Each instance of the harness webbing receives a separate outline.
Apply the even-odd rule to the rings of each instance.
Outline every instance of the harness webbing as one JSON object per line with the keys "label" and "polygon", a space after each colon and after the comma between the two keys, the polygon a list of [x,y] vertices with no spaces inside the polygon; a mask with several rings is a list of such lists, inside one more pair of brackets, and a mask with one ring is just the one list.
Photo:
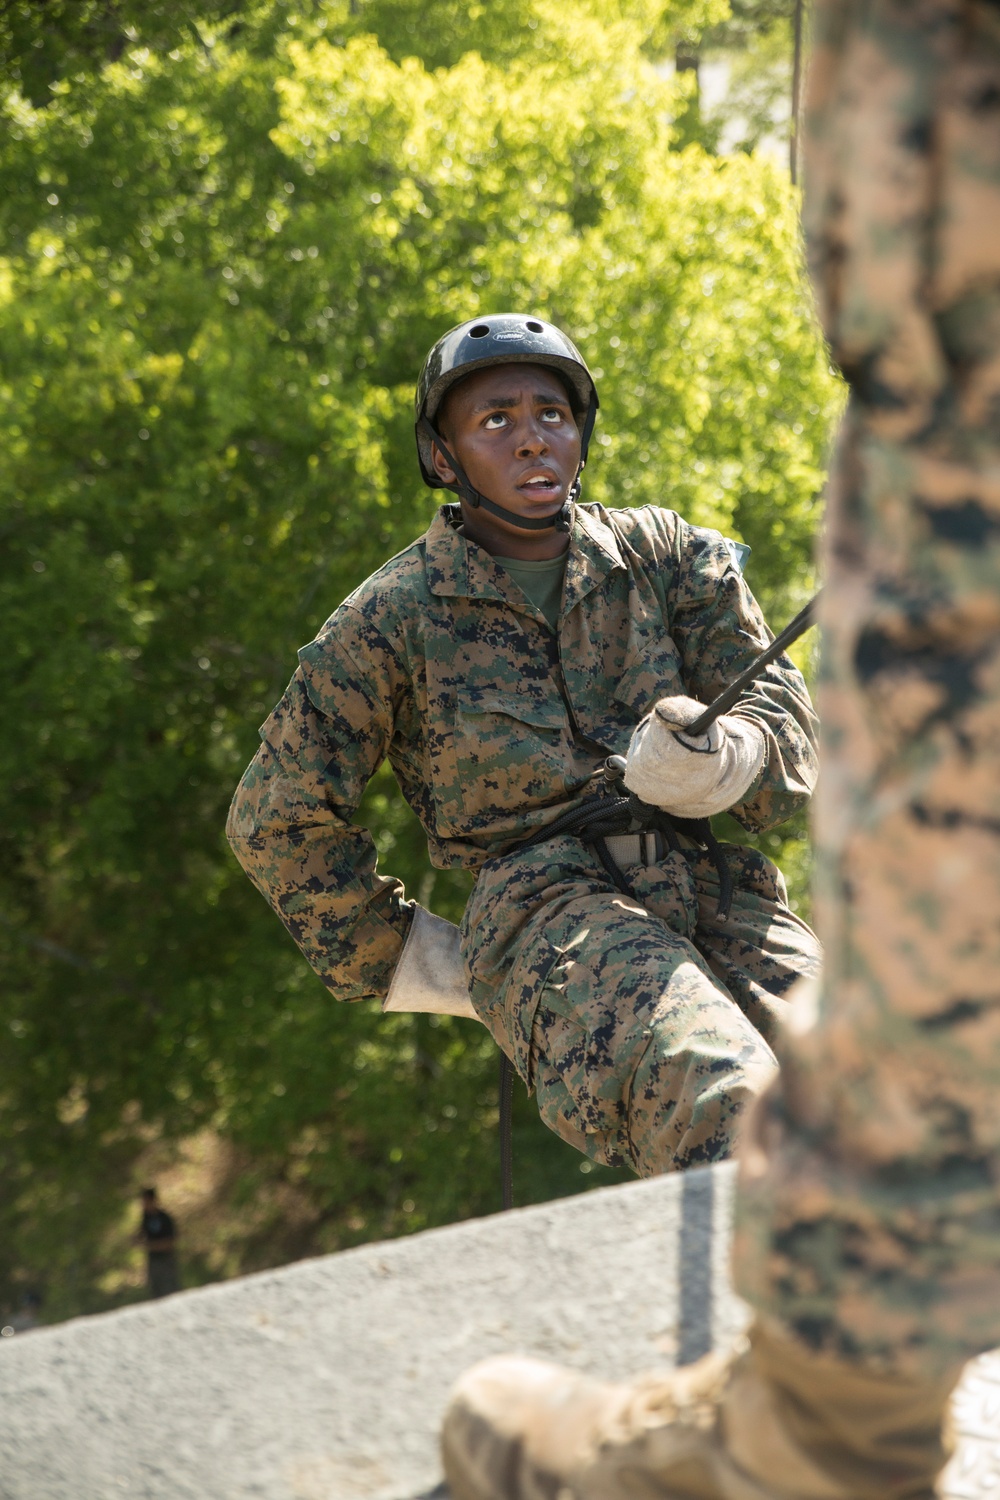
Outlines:
{"label": "harness webbing", "polygon": [[676,852],[680,847],[677,834],[684,834],[709,854],[718,874],[720,886],[716,912],[718,921],[727,921],[733,896],[733,879],[723,851],[711,828],[709,819],[682,819],[644,802],[623,786],[621,779],[624,763],[623,757],[613,756],[606,761],[604,787],[525,839],[520,847],[529,847],[561,835],[575,835],[593,848],[599,860],[618,890],[633,899],[637,899],[621,869],[611,856],[606,843],[608,836],[657,830],[662,835],[669,849]]}

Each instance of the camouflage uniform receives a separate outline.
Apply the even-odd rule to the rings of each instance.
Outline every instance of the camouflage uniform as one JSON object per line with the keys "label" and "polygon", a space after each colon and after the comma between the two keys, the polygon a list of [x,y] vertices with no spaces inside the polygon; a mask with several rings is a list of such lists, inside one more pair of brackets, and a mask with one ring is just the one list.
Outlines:
{"label": "camouflage uniform", "polygon": [[[557,633],[490,555],[458,534],[456,506],[441,509],[427,533],[352,593],[300,655],[300,668],[262,732],[263,745],[235,797],[228,830],[236,854],[333,994],[343,1000],[386,995],[412,912],[398,882],[377,875],[371,838],[351,822],[370,776],[386,756],[427,834],[433,863],[477,872],[461,933],[473,1005],[537,1096],[545,1122],[591,1157],[651,1173],[727,1154],[740,1108],[768,1082],[776,1067],[768,1043],[790,982],[817,967],[816,939],[788,908],[780,873],[754,850],[729,847],[737,889],[729,922],[715,920],[716,871],[691,841],[658,864],[629,872],[637,900],[621,896],[586,845],[564,835],[524,849],[521,842],[591,790],[606,755],[625,752],[634,725],[660,697],[684,691],[709,702],[771,639],[722,538],[659,508],[612,511],[593,505],[576,507]],[[814,720],[801,674],[783,657],[745,695],[738,707],[766,735],[766,763],[736,815],[751,830],[771,827],[803,804],[815,777]]]}
{"label": "camouflage uniform", "polygon": [[820,38],[812,74],[807,196],[814,277],[833,351],[852,384],[852,401],[840,441],[828,521],[823,716],[827,749],[817,825],[820,874],[818,917],[829,957],[816,1017],[804,1017],[785,1064],[785,1090],[747,1164],[737,1269],[743,1292],[807,1346],[905,1374],[943,1371],[1000,1341],[1000,336],[1000,11],[995,4],[830,1],[819,8]]}

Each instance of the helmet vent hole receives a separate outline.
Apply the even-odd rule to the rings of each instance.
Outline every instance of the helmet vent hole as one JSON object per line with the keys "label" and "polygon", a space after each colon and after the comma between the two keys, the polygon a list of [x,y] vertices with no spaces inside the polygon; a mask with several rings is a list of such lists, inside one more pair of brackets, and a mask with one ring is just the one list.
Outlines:
{"label": "helmet vent hole", "polygon": [[488,335],[490,331],[489,326],[485,324],[478,324],[469,331],[470,338],[482,338]]}
{"label": "helmet vent hole", "polygon": [[544,330],[542,324],[536,320],[528,320],[525,325],[528,330],[533,333],[542,333]]}

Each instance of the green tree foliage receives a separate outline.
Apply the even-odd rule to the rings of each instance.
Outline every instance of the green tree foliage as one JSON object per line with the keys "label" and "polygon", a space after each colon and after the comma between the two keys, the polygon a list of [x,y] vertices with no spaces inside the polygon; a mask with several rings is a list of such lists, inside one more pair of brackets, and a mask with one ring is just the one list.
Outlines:
{"label": "green tree foliage", "polygon": [[240,27],[247,8],[240,0],[155,0],[0,0],[0,74],[36,106],[47,105],[61,81],[74,76],[79,82],[138,43],[167,51],[182,41],[200,38],[202,25]]}
{"label": "green tree foliage", "polygon": [[[199,1277],[486,1211],[495,1206],[495,1050],[471,1022],[380,1016],[375,1004],[335,1007],[230,858],[222,833],[228,798],[303,643],[356,582],[422,530],[434,509],[413,462],[411,387],[425,349],[446,326],[490,308],[530,307],[573,331],[596,371],[604,404],[586,495],[610,505],[663,503],[753,543],[752,583],[780,625],[811,589],[811,534],[837,392],[801,279],[795,200],[783,175],[764,162],[672,148],[676,96],[645,59],[664,6],[643,0],[565,10],[533,0],[519,29],[448,1],[273,5],[200,10],[185,34],[160,32],[56,80],[45,103],[12,89],[4,102],[0,370],[0,644],[6,663],[0,772],[0,940],[5,968],[0,1059],[0,1286],[45,1279],[52,1314],[100,1304],[103,1272],[125,1252],[122,1204],[141,1150],[211,1127],[242,1151],[244,1194],[277,1181],[307,1204],[296,1239],[272,1231],[198,1262]],[[384,862],[418,898],[456,919],[467,889],[464,875],[430,871],[419,830],[384,772],[362,806]],[[606,1180],[543,1131],[520,1100],[518,1170],[522,1201]],[[712,19],[712,6],[689,3],[671,13],[686,26]]]}

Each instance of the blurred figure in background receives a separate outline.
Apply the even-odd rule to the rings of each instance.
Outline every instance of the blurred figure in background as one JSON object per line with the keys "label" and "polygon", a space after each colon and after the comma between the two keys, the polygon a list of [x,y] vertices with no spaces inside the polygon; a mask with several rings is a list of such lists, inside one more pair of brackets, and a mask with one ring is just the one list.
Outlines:
{"label": "blurred figure in background", "polygon": [[147,1284],[150,1297],[156,1298],[168,1295],[180,1289],[176,1255],[176,1232],[173,1217],[159,1204],[156,1187],[147,1187],[141,1192],[142,1216],[136,1238],[144,1247],[147,1253]]}

